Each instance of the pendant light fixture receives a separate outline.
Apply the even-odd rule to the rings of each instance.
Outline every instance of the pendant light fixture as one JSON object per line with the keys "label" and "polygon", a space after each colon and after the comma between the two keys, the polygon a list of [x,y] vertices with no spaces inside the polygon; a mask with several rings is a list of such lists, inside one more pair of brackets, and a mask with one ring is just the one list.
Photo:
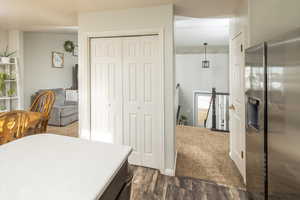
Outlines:
{"label": "pendant light fixture", "polygon": [[205,58],[202,62],[202,68],[209,68],[210,67],[210,63],[207,59],[206,51],[207,47],[207,43],[204,43],[204,48]]}

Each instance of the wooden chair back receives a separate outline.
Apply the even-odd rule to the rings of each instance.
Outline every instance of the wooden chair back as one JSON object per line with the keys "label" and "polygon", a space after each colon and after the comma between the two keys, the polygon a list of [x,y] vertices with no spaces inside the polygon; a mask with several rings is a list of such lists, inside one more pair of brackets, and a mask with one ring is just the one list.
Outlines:
{"label": "wooden chair back", "polygon": [[52,109],[55,99],[55,94],[54,92],[49,90],[50,91],[45,91],[39,94],[34,100],[30,108],[30,111],[33,112],[38,112],[43,113],[46,118],[49,118],[50,113]]}
{"label": "wooden chair back", "polygon": [[28,129],[29,123],[29,117],[27,112],[25,111],[11,111],[13,112],[8,112],[0,114],[0,144],[4,144],[24,136],[27,129]]}

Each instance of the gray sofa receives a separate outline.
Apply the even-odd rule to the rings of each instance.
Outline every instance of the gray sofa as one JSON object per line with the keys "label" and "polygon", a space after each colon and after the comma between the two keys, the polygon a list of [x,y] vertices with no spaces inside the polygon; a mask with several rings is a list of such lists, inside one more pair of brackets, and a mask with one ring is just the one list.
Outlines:
{"label": "gray sofa", "polygon": [[[72,101],[67,101],[66,98],[66,93],[65,89],[61,88],[56,88],[58,89],[47,89],[54,92],[56,97],[50,117],[48,124],[48,125],[55,126],[66,126],[74,122],[78,121],[78,102]],[[38,94],[46,90],[40,90],[34,95],[33,99]]]}

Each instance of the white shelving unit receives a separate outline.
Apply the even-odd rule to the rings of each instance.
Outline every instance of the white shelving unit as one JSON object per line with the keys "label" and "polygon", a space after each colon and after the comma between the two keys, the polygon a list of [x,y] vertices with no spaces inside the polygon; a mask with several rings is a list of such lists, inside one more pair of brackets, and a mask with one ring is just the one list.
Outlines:
{"label": "white shelving unit", "polygon": [[[4,73],[8,76],[6,80],[4,80],[4,86],[3,90],[0,91],[0,112],[4,112],[21,109],[20,108],[20,90],[19,71],[18,60],[15,56],[14,58],[10,58],[10,62],[8,63],[2,63],[0,58],[0,73]],[[8,94],[13,91],[14,91],[13,94]]]}

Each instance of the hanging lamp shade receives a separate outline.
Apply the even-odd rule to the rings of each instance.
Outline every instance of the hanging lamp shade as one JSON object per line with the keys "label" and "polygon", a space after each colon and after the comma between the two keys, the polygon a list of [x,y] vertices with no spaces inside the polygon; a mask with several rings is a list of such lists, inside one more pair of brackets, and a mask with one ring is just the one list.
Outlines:
{"label": "hanging lamp shade", "polygon": [[209,68],[210,67],[210,63],[208,59],[207,61],[206,48],[207,50],[207,43],[204,43],[204,50],[205,58],[202,62],[202,68]]}

